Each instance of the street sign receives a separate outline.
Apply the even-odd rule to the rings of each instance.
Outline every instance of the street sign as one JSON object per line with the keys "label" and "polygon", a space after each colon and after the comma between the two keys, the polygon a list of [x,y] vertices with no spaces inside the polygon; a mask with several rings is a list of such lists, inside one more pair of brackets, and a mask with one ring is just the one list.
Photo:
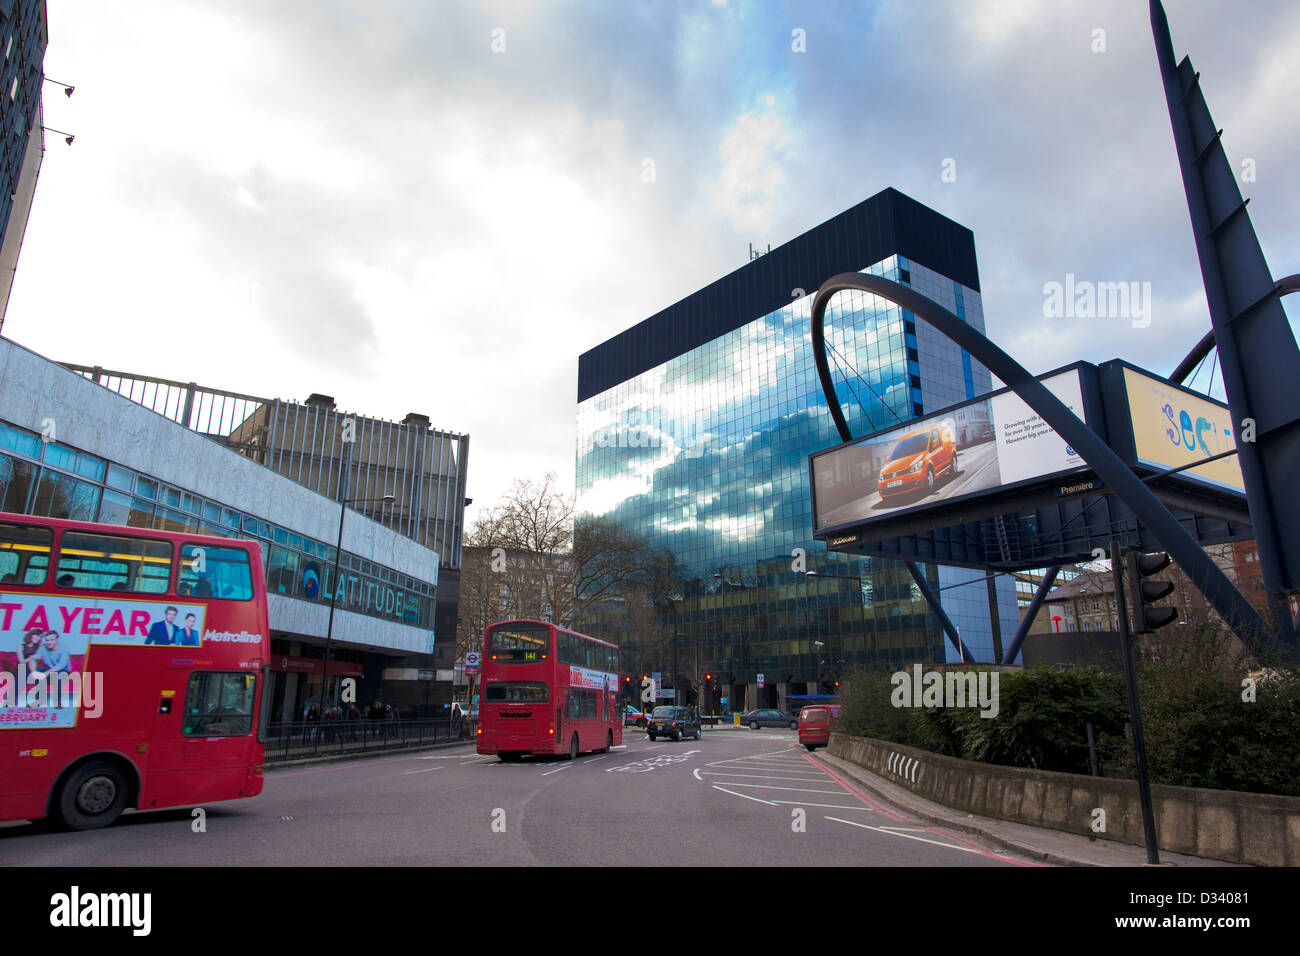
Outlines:
{"label": "street sign", "polygon": [[757,685],[758,689],[763,689],[765,685],[765,676],[762,672],[757,675]]}
{"label": "street sign", "polygon": [[675,699],[675,689],[661,689],[658,693],[658,697],[662,699]]}
{"label": "street sign", "polygon": [[652,672],[651,676],[654,684],[655,697],[657,698],[662,696],[662,676],[661,672]]}
{"label": "street sign", "polygon": [[472,676],[478,673],[480,661],[480,655],[476,652],[468,652],[465,657],[465,671],[467,675]]}

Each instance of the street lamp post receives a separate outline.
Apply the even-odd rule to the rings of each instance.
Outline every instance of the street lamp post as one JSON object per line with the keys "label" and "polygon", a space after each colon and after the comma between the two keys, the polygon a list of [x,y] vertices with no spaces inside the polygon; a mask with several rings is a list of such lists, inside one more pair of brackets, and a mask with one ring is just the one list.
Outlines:
{"label": "street lamp post", "polygon": [[325,698],[328,685],[328,670],[332,640],[332,629],[337,598],[344,519],[347,505],[372,501],[381,501],[387,503],[395,501],[394,495],[387,495],[377,498],[345,499],[341,501],[340,519],[333,574],[330,587],[331,594],[322,679],[321,700],[321,719],[324,720]]}

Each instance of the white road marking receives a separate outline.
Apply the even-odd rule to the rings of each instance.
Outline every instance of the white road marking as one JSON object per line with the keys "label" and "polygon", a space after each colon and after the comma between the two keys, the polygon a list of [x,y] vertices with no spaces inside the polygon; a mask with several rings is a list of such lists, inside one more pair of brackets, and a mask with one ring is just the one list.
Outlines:
{"label": "white road marking", "polygon": [[734,766],[736,770],[748,770],[789,773],[794,772],[801,772],[807,774],[815,774],[819,776],[826,776],[820,772],[805,769],[801,770],[794,765],[777,767],[754,764],[746,764],[730,765],[722,761],[721,763],[709,763],[707,766],[722,769],[729,769],[730,766]]}
{"label": "white road marking", "polygon": [[872,808],[860,806],[850,806],[810,803],[805,801],[789,800],[775,800],[773,804],[784,804],[800,806],[827,808],[838,809],[848,811],[873,812]]}
{"label": "white road marking", "polygon": [[915,836],[906,832],[901,832],[901,828],[878,827],[856,822],[825,816],[825,819],[879,832],[915,840],[931,844],[971,853],[978,853],[975,849]]}
{"label": "white road marking", "polygon": [[[466,757],[466,755],[460,754],[456,755],[446,755],[424,756],[414,757],[410,759],[428,760],[433,759],[471,759]],[[476,754],[472,756],[480,756]]]}
{"label": "white road marking", "polygon": [[595,762],[604,759],[611,755],[608,754],[589,758],[584,761],[584,763],[588,763]]}
{"label": "white road marking", "polygon": [[731,786],[767,789],[772,789],[789,791],[815,793],[832,794],[840,794],[844,792],[843,790],[833,790],[831,791],[801,788],[774,787],[765,785],[755,784],[735,783]]}
{"label": "white road marking", "polygon": [[692,772],[695,777],[698,781],[703,782],[698,768],[694,768]]}
{"label": "white road marking", "polygon": [[541,774],[543,776],[552,774],[569,768],[573,764],[564,764],[566,765],[557,768],[553,770],[547,771]]}
{"label": "white road marking", "polygon": [[771,801],[763,800],[759,798],[739,793],[737,793],[715,784],[712,785],[714,789],[723,791],[729,794],[769,805],[775,805]]}
{"label": "white road marking", "polygon": [[404,775],[416,774],[420,774],[424,773],[431,772],[441,769],[441,767],[433,767],[428,769],[404,771]]}
{"label": "white road marking", "polygon": [[769,774],[748,774],[731,771],[704,771],[709,775],[719,775],[744,777],[774,780],[784,780],[790,782],[814,782],[814,780],[823,778],[804,779],[797,777],[793,777],[773,776]]}

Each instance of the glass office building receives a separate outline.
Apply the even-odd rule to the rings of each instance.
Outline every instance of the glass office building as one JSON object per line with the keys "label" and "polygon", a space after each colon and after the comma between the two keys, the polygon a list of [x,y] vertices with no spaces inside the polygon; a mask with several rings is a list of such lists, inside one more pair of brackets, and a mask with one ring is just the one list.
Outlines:
{"label": "glass office building", "polygon": [[[675,686],[692,686],[710,709],[726,696],[731,707],[780,705],[789,694],[811,692],[859,666],[894,666],[956,657],[907,570],[900,562],[835,554],[813,541],[807,456],[840,441],[825,404],[811,351],[811,292],[838,272],[865,271],[907,284],[984,330],[972,233],[894,190],[885,190],[580,357],[577,453],[577,511],[612,516],[674,553],[689,582],[662,623],[672,629],[678,650]],[[844,292],[834,298],[826,316],[827,344],[839,402],[856,437],[991,390],[991,374],[963,351],[891,303],[860,292]],[[983,572],[930,566],[926,574],[975,659],[990,661],[1017,619],[1014,581],[985,582]],[[696,672],[717,675],[702,689]],[[616,633],[617,618],[603,622]]]}
{"label": "glass office building", "polygon": [[0,0],[0,204],[0,329],[3,322],[44,153],[42,90],[45,51],[48,44],[48,20],[45,0]]}

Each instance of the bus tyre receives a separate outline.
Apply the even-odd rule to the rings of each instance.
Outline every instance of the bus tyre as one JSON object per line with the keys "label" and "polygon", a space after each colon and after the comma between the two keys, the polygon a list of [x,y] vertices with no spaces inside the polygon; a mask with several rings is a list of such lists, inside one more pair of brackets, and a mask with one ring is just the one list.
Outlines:
{"label": "bus tyre", "polygon": [[574,760],[579,756],[579,739],[577,734],[575,733],[571,738],[570,746],[567,759]]}
{"label": "bus tyre", "polygon": [[56,805],[59,818],[69,829],[86,830],[107,827],[115,821],[126,807],[128,787],[121,770],[110,761],[96,760],[79,767],[66,779],[59,792]]}
{"label": "bus tyre", "polygon": [[501,751],[498,755],[501,762],[505,762],[512,763],[521,760],[523,753],[516,751]]}
{"label": "bus tyre", "polygon": [[612,742],[612,731],[607,731],[607,738],[605,747],[598,752],[603,753],[608,753],[611,749],[613,745]]}

